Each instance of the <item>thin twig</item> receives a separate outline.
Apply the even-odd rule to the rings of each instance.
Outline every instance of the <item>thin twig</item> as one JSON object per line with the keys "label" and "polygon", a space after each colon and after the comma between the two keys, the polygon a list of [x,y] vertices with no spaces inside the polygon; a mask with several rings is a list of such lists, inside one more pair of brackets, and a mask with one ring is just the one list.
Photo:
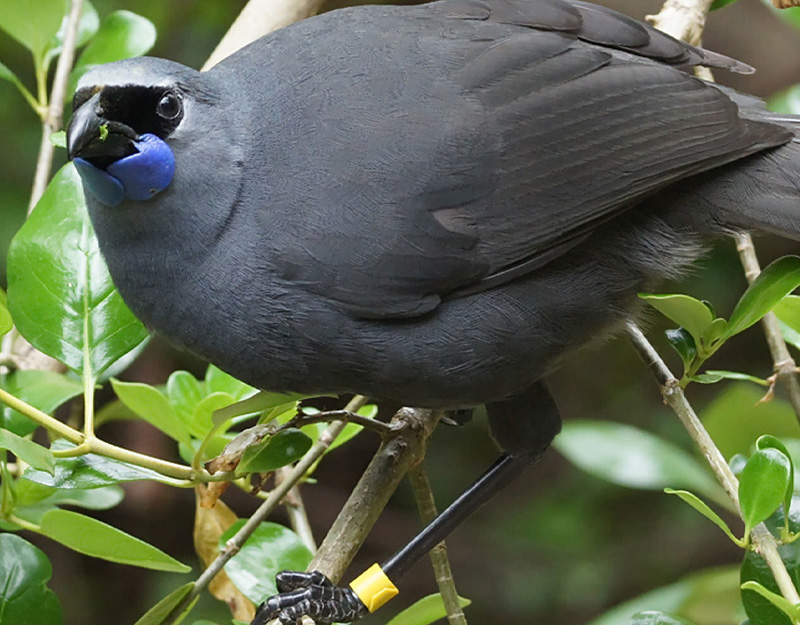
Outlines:
{"label": "thin twig", "polygon": [[[330,425],[320,436],[317,441],[304,456],[288,473],[285,479],[272,490],[267,498],[252,515],[241,529],[227,542],[226,546],[212,563],[198,578],[191,592],[175,607],[167,618],[162,621],[162,625],[170,625],[178,621],[185,610],[192,602],[208,585],[224,567],[227,562],[238,552],[247,540],[268,515],[272,513],[289,491],[305,476],[308,471],[322,456],[345,427],[345,422],[337,422]],[[368,401],[362,396],[355,396],[344,409],[355,412]]]}
{"label": "thin twig", "polygon": [[[317,552],[317,546],[303,500],[299,483],[292,487],[284,498],[283,503],[288,515],[290,524],[295,533],[312,554]],[[276,485],[279,484],[289,476],[291,469],[287,467],[284,467],[275,472],[275,477]]]}
{"label": "thin twig", "polygon": [[308,425],[318,423],[323,423],[335,421],[342,421],[359,425],[366,429],[372,430],[383,436],[389,435],[392,431],[392,427],[385,423],[345,410],[334,410],[330,411],[325,411],[313,414],[300,414],[284,424],[280,429],[295,428],[299,428]]}
{"label": "thin twig", "polygon": [[[738,481],[686,398],[675,377],[635,323],[628,321],[626,325],[626,331],[631,342],[660,385],[664,399],[678,416],[689,434],[698,446],[741,517],[741,512],[738,495]],[[762,555],[773,574],[783,596],[793,604],[800,603],[800,597],[778,552],[778,547],[774,538],[763,523],[751,530],[751,539],[756,551]]]}
{"label": "thin twig", "polygon": [[[789,351],[782,334],[779,322],[774,313],[768,313],[762,320],[762,324],[773,361],[774,370],[778,379],[786,389],[797,419],[800,420],[800,381],[797,374],[797,366]],[[761,271],[751,236],[745,232],[736,235],[736,244],[748,283],[752,283]]]}
{"label": "thin twig", "polygon": [[70,11],[68,17],[61,51],[57,63],[47,110],[43,122],[42,134],[31,196],[27,213],[31,212],[43,194],[50,177],[55,147],[50,140],[50,135],[61,128],[64,105],[70,72],[72,68],[83,0],[71,0]]}
{"label": "thin twig", "polygon": [[[437,583],[447,613],[448,623],[452,625],[468,625],[460,603],[444,539],[432,549],[429,554]],[[409,472],[409,476],[422,523],[426,525],[432,522],[438,513],[429,480],[422,463]]]}

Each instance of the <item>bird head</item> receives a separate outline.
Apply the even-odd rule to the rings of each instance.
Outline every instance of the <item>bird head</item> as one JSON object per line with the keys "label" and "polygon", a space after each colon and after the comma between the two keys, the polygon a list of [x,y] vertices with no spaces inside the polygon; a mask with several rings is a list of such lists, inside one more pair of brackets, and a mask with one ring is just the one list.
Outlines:
{"label": "bird head", "polygon": [[156,58],[137,58],[100,66],[88,72],[79,81],[73,101],[73,113],[67,129],[68,156],[73,161],[83,181],[86,192],[105,206],[118,206],[125,200],[143,202],[166,190],[173,182],[176,165],[174,145],[192,124],[199,101],[207,103],[210,97],[202,92],[203,81],[200,73],[179,64]]}

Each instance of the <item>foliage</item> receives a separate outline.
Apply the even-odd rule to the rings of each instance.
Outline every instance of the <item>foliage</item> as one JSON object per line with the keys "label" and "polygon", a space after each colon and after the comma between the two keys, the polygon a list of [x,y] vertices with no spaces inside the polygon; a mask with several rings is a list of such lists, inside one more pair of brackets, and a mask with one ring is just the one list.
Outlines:
{"label": "foliage", "polygon": [[[8,253],[8,294],[0,290],[0,336],[20,334],[39,350],[61,362],[68,371],[14,370],[0,374],[0,530],[0,624],[61,625],[60,601],[47,585],[52,569],[46,555],[15,533],[25,529],[98,559],[181,575],[190,568],[160,549],[91,516],[90,512],[116,507],[123,498],[122,483],[145,480],[181,488],[217,481],[247,490],[273,472],[296,462],[320,439],[325,424],[304,422],[297,414],[314,415],[301,396],[259,392],[210,365],[201,379],[187,371],[174,371],[161,387],[116,379],[147,342],[147,332],[122,301],[105,267],[86,211],[80,181],[71,164],[58,170],[30,217],[16,235]],[[752,551],[751,532],[763,522],[781,543],[781,554],[794,584],[800,580],[800,523],[796,495],[800,434],[789,408],[776,399],[753,417],[753,384],[772,389],[774,380],[743,372],[704,368],[707,361],[729,341],[774,309],[787,342],[800,349],[800,297],[790,294],[800,283],[800,258],[789,255],[770,264],[740,298],[729,317],[718,316],[711,303],[682,294],[645,294],[641,297],[678,326],[665,334],[684,365],[680,386],[731,382],[708,408],[705,421],[738,470],[741,523],[728,524],[731,504],[704,464],[675,442],[620,423],[586,421],[567,423],[555,447],[575,465],[603,481],[628,488],[662,490],[675,495],[722,530],[746,554],[738,573],[731,568],[695,574],[611,611],[593,625],[706,625],[693,611],[699,600],[718,596],[733,615],[741,582],[741,600],[751,625],[781,625],[800,622],[800,609],[784,598],[762,558]],[[48,79],[65,43],[66,0],[1,0],[0,29],[31,54],[35,88],[0,61],[0,79],[12,85],[43,120],[49,104]],[[312,555],[294,531],[268,521],[259,525],[239,553],[226,564],[225,574],[242,595],[255,604],[274,592],[274,572],[305,568]],[[85,1],[78,31],[78,53],[67,83],[71,92],[82,74],[98,64],[147,53],[155,41],[155,28],[146,18],[124,10],[100,16],[92,4]],[[112,420],[134,417],[147,422],[173,442],[184,464],[169,463],[102,442],[94,429]],[[160,625],[178,606],[184,619],[194,606],[194,583],[175,577],[180,585],[144,614],[136,625]],[[426,625],[446,615],[440,595],[430,595],[393,618],[388,625]],[[220,521],[217,528],[197,523],[194,542],[205,542],[213,559],[242,528],[245,520]],[[776,110],[798,113],[800,88],[794,86],[772,101]],[[83,414],[83,432],[61,422],[51,415],[63,405]],[[101,387],[115,398],[95,415],[94,393]],[[348,442],[363,429],[352,422],[329,450]],[[48,447],[33,436],[43,425],[53,436]],[[216,495],[198,495],[198,508],[215,507]],[[789,23],[800,26],[797,9],[782,14]],[[208,462],[219,463],[214,477],[203,471]],[[377,409],[368,405],[358,414],[374,418]],[[734,0],[715,0],[713,9],[721,8]],[[303,479],[313,480],[314,464]]]}

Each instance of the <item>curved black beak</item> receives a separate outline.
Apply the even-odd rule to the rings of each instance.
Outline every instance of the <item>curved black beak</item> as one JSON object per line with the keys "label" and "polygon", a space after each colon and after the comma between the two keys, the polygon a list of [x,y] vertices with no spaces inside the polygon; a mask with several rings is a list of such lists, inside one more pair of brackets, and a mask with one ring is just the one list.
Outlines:
{"label": "curved black beak", "polygon": [[120,122],[105,119],[102,115],[102,109],[100,103],[100,94],[97,93],[75,110],[70,120],[67,130],[67,141],[68,157],[72,159],[79,157],[90,161],[102,168],[119,159],[137,152],[133,142],[139,138],[137,133],[130,127]]}

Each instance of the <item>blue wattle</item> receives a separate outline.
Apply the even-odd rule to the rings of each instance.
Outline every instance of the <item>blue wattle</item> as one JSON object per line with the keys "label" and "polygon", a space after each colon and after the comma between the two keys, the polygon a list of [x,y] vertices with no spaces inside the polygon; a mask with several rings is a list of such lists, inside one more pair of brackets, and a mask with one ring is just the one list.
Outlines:
{"label": "blue wattle", "polygon": [[99,169],[84,159],[76,158],[73,161],[87,188],[102,203],[111,207],[117,206],[125,199],[136,201],[145,201],[167,188],[173,179],[175,163],[173,154],[169,146],[161,139],[155,135],[147,133],[140,136],[134,143],[138,152],[118,160],[108,166],[106,170]]}
{"label": "blue wattle", "polygon": [[173,154],[169,146],[162,139],[150,133],[141,135],[134,143],[139,152],[123,158],[108,166],[106,171],[121,182],[127,199],[138,201],[147,200],[167,188],[173,179],[175,163]]}
{"label": "blue wattle", "polygon": [[118,180],[110,175],[105,171],[96,167],[87,161],[81,158],[74,158],[73,163],[82,179],[85,187],[89,191],[103,204],[110,207],[114,207],[120,204],[124,200],[125,192],[122,183]]}

